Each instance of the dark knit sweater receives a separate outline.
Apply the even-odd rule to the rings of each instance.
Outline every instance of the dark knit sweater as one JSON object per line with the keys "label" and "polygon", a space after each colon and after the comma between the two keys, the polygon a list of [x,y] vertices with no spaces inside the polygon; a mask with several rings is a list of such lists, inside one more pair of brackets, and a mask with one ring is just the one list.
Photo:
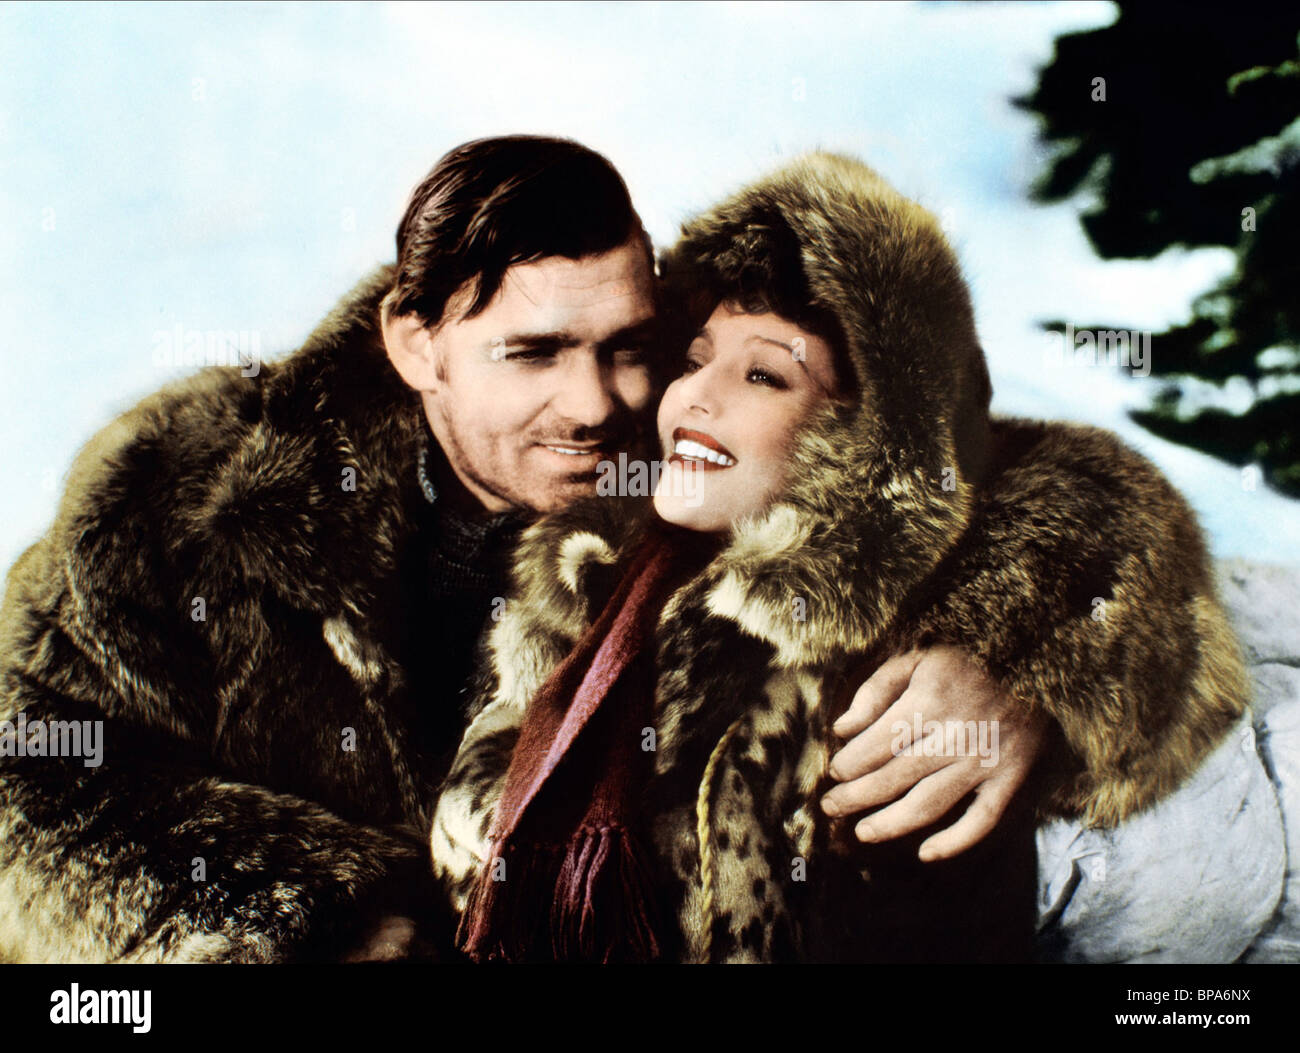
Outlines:
{"label": "dark knit sweater", "polygon": [[494,602],[506,595],[511,557],[517,539],[531,517],[517,512],[471,515],[440,494],[434,480],[447,478],[450,471],[438,443],[426,432],[424,449],[419,462],[419,483],[425,499],[417,513],[419,528],[404,581],[407,622],[407,671],[417,703],[420,747],[434,769],[429,773],[440,779],[464,729],[466,709],[480,638],[491,625]]}

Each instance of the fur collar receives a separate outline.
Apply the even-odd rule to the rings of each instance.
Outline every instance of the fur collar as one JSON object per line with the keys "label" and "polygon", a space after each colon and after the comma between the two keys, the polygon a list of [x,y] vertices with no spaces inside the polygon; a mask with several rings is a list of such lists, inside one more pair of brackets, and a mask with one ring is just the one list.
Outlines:
{"label": "fur collar", "polygon": [[267,589],[297,608],[330,614],[347,609],[360,616],[374,599],[374,586],[395,568],[401,543],[413,528],[413,511],[421,501],[415,469],[423,423],[419,402],[388,363],[378,325],[378,304],[392,284],[392,267],[382,267],[357,285],[292,356],[264,366],[257,380],[232,381],[260,385],[260,404],[254,402],[229,452],[204,475],[200,491],[187,493],[174,513],[173,537],[179,564],[190,568],[196,580],[210,583],[231,577],[254,593]]}

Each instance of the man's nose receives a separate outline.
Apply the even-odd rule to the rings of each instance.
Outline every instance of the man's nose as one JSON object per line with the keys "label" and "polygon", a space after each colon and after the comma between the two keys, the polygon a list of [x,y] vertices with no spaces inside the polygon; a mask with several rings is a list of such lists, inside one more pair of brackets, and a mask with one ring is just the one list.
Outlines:
{"label": "man's nose", "polygon": [[616,412],[618,401],[615,395],[613,369],[600,362],[595,353],[578,353],[569,355],[568,368],[563,371],[560,388],[551,403],[558,414],[583,427],[598,427],[606,423]]}

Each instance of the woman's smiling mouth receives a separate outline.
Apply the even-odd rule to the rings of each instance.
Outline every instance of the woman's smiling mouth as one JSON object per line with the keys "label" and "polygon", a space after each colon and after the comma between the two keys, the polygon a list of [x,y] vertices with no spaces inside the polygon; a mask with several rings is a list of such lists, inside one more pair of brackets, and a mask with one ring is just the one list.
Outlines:
{"label": "woman's smiling mouth", "polygon": [[737,463],[735,456],[715,439],[705,433],[685,428],[677,428],[672,432],[673,449],[668,462],[688,465],[698,470],[718,470],[731,467]]}

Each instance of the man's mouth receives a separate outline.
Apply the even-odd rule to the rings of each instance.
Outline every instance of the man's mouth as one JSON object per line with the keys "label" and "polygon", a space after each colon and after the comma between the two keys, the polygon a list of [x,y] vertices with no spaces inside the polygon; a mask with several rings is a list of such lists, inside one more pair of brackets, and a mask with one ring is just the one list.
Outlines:
{"label": "man's mouth", "polygon": [[697,470],[719,470],[731,467],[737,463],[735,456],[713,437],[693,429],[677,428],[672,433],[673,449],[669,459],[670,463],[679,463]]}
{"label": "man's mouth", "polygon": [[588,442],[569,442],[560,440],[550,442],[544,441],[537,444],[543,448],[572,461],[575,468],[584,467],[588,461],[595,462],[608,457],[608,445]]}

